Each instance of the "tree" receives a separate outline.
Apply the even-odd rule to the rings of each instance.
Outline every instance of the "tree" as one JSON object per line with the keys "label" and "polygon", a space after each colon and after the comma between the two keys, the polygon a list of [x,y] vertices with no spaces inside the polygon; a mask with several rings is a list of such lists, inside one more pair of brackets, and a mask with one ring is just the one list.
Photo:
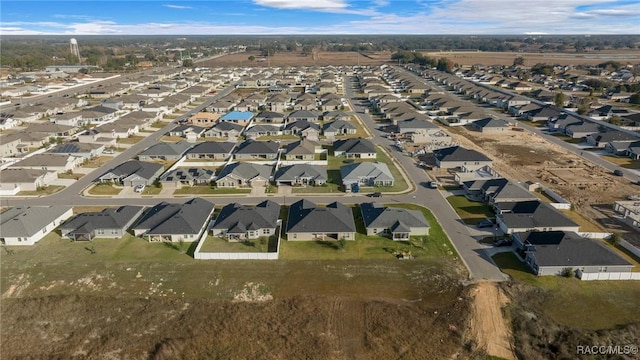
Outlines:
{"label": "tree", "polygon": [[248,60],[252,62],[255,61],[255,56],[251,55],[248,57]]}
{"label": "tree", "polygon": [[554,104],[559,107],[563,107],[566,100],[566,97],[563,92],[559,92],[555,94],[554,99]]}
{"label": "tree", "polygon": [[442,58],[438,59],[437,64],[436,66],[437,70],[449,73],[452,73],[454,65],[452,61],[446,58]]}
{"label": "tree", "polygon": [[525,61],[523,57],[519,56],[518,56],[514,59],[513,64],[513,66],[520,66],[524,65]]}
{"label": "tree", "polygon": [[586,115],[588,112],[590,108],[589,104],[585,104],[587,103],[580,105],[577,109],[577,113],[581,115]]}
{"label": "tree", "polygon": [[192,59],[184,59],[182,62],[182,67],[189,68],[194,67],[194,63]]}
{"label": "tree", "polygon": [[635,93],[630,96],[630,100],[629,102],[633,104],[640,104],[640,91],[639,93]]}

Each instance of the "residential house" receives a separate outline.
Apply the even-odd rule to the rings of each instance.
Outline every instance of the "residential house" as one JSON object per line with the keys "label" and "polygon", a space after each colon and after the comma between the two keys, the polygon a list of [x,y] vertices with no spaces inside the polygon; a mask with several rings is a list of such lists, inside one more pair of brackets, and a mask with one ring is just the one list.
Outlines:
{"label": "residential house", "polygon": [[283,133],[287,135],[296,135],[312,140],[318,140],[320,132],[320,128],[318,124],[314,123],[304,120],[290,122],[284,127]]}
{"label": "residential house", "polygon": [[139,160],[130,160],[120,164],[98,178],[99,182],[112,182],[126,186],[134,187],[139,185],[143,185],[147,186],[152,184],[164,171],[164,167],[162,164],[138,161]]}
{"label": "residential house", "polygon": [[356,125],[347,121],[341,120],[337,120],[330,123],[325,124],[323,127],[323,133],[326,137],[330,139],[334,138],[339,135],[353,135],[357,133],[357,129]]}
{"label": "residential house", "polygon": [[317,142],[306,139],[303,139],[298,141],[287,144],[284,156],[285,160],[303,160],[310,161],[315,159],[315,154],[320,151],[321,147]]}
{"label": "residential house", "polygon": [[58,146],[49,151],[49,153],[56,154],[61,154],[79,156],[83,159],[90,159],[101,155],[105,148],[104,144],[87,143],[77,142],[69,142]]}
{"label": "residential house", "polygon": [[421,211],[394,207],[387,207],[383,205],[375,203],[360,203],[360,208],[364,225],[369,236],[375,235],[389,237],[395,241],[408,241],[411,236],[424,236],[429,235],[430,227],[424,215]]}
{"label": "residential house", "polygon": [[143,213],[144,207],[140,206],[121,206],[117,208],[108,208],[98,212],[88,212],[79,214],[70,219],[60,226],[62,238],[68,238],[77,241],[90,241],[96,238],[119,238],[123,237],[132,225]]}
{"label": "residential house", "polygon": [[571,231],[575,232],[579,231],[579,225],[548,204],[537,200],[531,201],[493,203],[497,213],[497,224],[502,231],[506,234],[510,234],[515,232],[538,231]]}
{"label": "residential house", "polygon": [[239,144],[233,155],[235,160],[276,160],[278,155],[280,144],[273,141],[260,141],[248,140]]}
{"label": "residential house", "polygon": [[640,137],[626,132],[605,128],[607,129],[600,129],[599,132],[586,135],[586,143],[594,147],[604,148],[608,144],[614,142],[625,142],[629,144],[636,141],[640,141]]}
{"label": "residential house", "polygon": [[342,182],[347,192],[353,191],[361,186],[394,186],[394,178],[387,164],[379,162],[361,162],[359,163],[354,163],[341,166],[340,171]]}
{"label": "residential house", "polygon": [[137,155],[138,160],[144,161],[153,160],[177,160],[181,158],[193,144],[185,141],[181,141],[177,143],[163,142],[159,142],[151,146],[143,151]]}
{"label": "residential house", "polygon": [[288,241],[312,241],[343,240],[355,240],[356,228],[352,209],[339,202],[333,202],[325,207],[321,207],[306,199],[302,199],[292,204],[289,208],[286,233]]}
{"label": "residential house", "polygon": [[226,138],[236,138],[242,133],[244,126],[228,122],[223,122],[215,125],[209,129],[205,131],[204,135],[205,137]]}
{"label": "residential house", "polygon": [[295,110],[288,115],[287,120],[289,123],[294,122],[303,121],[314,122],[318,122],[319,120],[319,114],[315,112],[307,110]]}
{"label": "residential house", "polygon": [[251,239],[255,239],[266,236],[271,236],[276,234],[276,228],[279,226],[280,204],[270,200],[266,200],[254,206],[244,205],[236,203],[228,204],[222,208],[215,220],[212,230],[213,236],[220,237],[225,237],[229,242],[245,241]]}
{"label": "residential house", "polygon": [[18,155],[22,153],[26,150],[21,141],[19,137],[2,136],[4,137],[0,137],[0,157],[12,157]]}
{"label": "residential house", "polygon": [[361,138],[351,138],[353,139],[336,140],[333,145],[334,156],[339,157],[344,157],[353,159],[360,158],[367,159],[371,158],[372,159],[376,158],[376,148],[371,141]]}
{"label": "residential house", "polygon": [[148,210],[136,224],[132,227],[133,235],[144,238],[151,242],[176,242],[180,241],[189,242],[193,242],[197,241],[206,229],[210,219],[214,211],[214,204],[202,198],[193,198],[181,204],[162,202]]}
{"label": "residential house", "polygon": [[260,137],[269,136],[277,136],[282,135],[281,125],[263,124],[258,124],[250,127],[245,130],[244,134],[247,139],[256,139]]}
{"label": "residential house", "polygon": [[51,232],[64,221],[73,215],[72,207],[63,206],[36,206],[32,207],[14,207],[0,213],[0,244],[10,246],[20,246],[33,245]]}
{"label": "residential house", "polygon": [[584,273],[617,272],[632,272],[633,265],[610,249],[598,240],[586,239],[574,232],[562,231],[532,231],[512,233],[513,242],[525,252],[525,262],[531,269],[533,273],[539,276],[554,275],[563,275],[568,271],[573,271],[580,275]]}
{"label": "residential house", "polygon": [[254,113],[247,111],[231,111],[220,117],[219,122],[228,122],[240,125],[245,125],[251,122],[254,117]]}
{"label": "residential house", "polygon": [[278,169],[275,174],[274,179],[277,186],[285,185],[296,186],[304,186],[308,185],[317,186],[324,185],[328,179],[326,168],[323,166],[307,164],[293,164],[295,165],[284,166]]}
{"label": "residential house", "polygon": [[213,125],[217,123],[221,116],[219,113],[205,112],[199,112],[189,117],[187,122],[192,125],[203,127],[208,127]]}
{"label": "residential house", "polygon": [[0,170],[0,194],[5,195],[14,195],[21,191],[34,191],[47,186],[57,179],[57,171],[37,169],[13,168],[8,168],[6,169]]}
{"label": "residential house", "polygon": [[397,124],[398,132],[402,134],[413,133],[434,134],[440,131],[440,127],[429,121],[425,120],[419,120],[414,120],[398,121]]}
{"label": "residential house", "polygon": [[60,154],[42,153],[40,154],[36,154],[26,158],[11,165],[8,167],[15,168],[34,169],[55,171],[58,173],[64,173],[69,172],[81,165],[84,159],[80,156]]}
{"label": "residential house", "polygon": [[167,135],[171,136],[180,137],[186,137],[190,133],[194,134],[196,138],[202,136],[206,129],[198,126],[188,124],[186,125],[181,125],[177,126],[168,132]]}
{"label": "residential house", "polygon": [[468,126],[472,129],[484,133],[488,133],[493,134],[498,133],[502,133],[510,129],[507,122],[501,119],[496,119],[489,117],[482,119],[473,122]]}
{"label": "residential house", "polygon": [[266,186],[270,179],[272,170],[272,166],[268,165],[264,165],[245,162],[237,162],[226,165],[218,175],[215,183],[217,187],[224,188],[262,187]]}
{"label": "residential house", "polygon": [[566,126],[563,132],[568,136],[574,139],[584,138],[589,135],[596,133],[604,129],[603,125],[588,121],[580,123],[573,123]]}
{"label": "residential house", "polygon": [[77,111],[75,112],[67,112],[59,114],[55,114],[50,116],[49,121],[55,124],[73,127],[77,127],[85,125],[87,122],[83,119],[82,112]]}
{"label": "residential house", "polygon": [[101,106],[98,106],[87,109],[81,111],[83,123],[88,124],[97,124],[106,122],[115,118],[117,110],[109,107]]}
{"label": "residential house", "polygon": [[75,134],[78,129],[77,127],[71,126],[62,125],[51,123],[40,123],[38,124],[33,124],[27,127],[26,131],[33,133],[46,133],[51,136],[60,137],[66,137]]}
{"label": "residential house", "polygon": [[492,160],[483,154],[477,151],[463,148],[459,146],[454,146],[442,149],[435,150],[434,153],[436,164],[439,168],[448,169],[459,169],[464,172],[468,172],[476,170],[483,167],[492,165]]}
{"label": "residential house", "polygon": [[159,180],[163,188],[179,188],[183,186],[206,185],[211,185],[215,176],[215,172],[213,170],[194,167],[188,168],[179,167],[175,169],[168,171],[161,176]]}
{"label": "residential house", "polygon": [[188,159],[219,160],[223,160],[227,159],[231,156],[231,152],[236,144],[229,142],[216,142],[208,141],[206,142],[202,142],[197,144],[188,150],[185,154],[186,158]]}

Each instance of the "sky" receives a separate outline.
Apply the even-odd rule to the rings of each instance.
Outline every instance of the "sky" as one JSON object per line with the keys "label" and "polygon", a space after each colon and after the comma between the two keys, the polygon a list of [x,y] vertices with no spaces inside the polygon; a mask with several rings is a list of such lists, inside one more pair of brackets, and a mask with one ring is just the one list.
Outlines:
{"label": "sky", "polygon": [[0,5],[0,35],[159,35],[306,34],[568,34],[640,34],[640,0],[374,0],[284,0],[160,1],[156,0],[126,1],[53,1],[1,0]]}

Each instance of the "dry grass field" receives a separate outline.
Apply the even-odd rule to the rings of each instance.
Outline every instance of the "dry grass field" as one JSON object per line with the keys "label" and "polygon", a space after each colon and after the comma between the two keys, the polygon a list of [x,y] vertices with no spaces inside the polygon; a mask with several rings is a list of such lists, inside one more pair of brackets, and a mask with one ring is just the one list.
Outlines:
{"label": "dry grass field", "polygon": [[[245,52],[220,57],[202,63],[203,66],[212,66],[210,67],[225,66],[263,67],[272,66],[327,66],[331,65],[335,66],[348,65],[379,65],[390,61],[391,52],[384,52],[364,55],[360,55],[355,52],[318,52],[317,54],[306,56],[297,52],[279,52],[262,62],[260,53],[256,52]],[[256,60],[250,61],[248,56],[254,56]]]}
{"label": "dry grass field", "polygon": [[568,53],[534,53],[512,52],[482,52],[478,51],[428,52],[422,54],[431,57],[438,58],[445,57],[460,65],[472,65],[476,64],[491,65],[513,65],[513,60],[517,57],[524,57],[526,66],[532,66],[538,63],[544,63],[564,65],[596,65],[611,60],[617,61],[623,64],[630,63],[638,63],[640,60],[640,53],[636,51],[626,50],[621,50],[616,52],[608,51],[576,54]]}

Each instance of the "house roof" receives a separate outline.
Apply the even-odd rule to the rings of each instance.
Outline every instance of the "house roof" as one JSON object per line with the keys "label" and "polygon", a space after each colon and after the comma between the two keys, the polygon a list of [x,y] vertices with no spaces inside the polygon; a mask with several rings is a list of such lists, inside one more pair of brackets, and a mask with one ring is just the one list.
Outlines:
{"label": "house roof", "polygon": [[139,160],[130,160],[120,164],[103,175],[99,178],[109,178],[113,176],[122,178],[127,177],[134,174],[142,178],[146,179],[150,179],[159,171],[164,168],[162,164],[138,161]]}
{"label": "house roof", "polygon": [[299,154],[315,154],[315,149],[320,145],[313,141],[307,139],[303,139],[287,144],[286,149],[286,154],[292,155]]}
{"label": "house roof", "polygon": [[323,127],[323,131],[326,132],[334,132],[343,129],[357,129],[357,128],[354,124],[347,121],[341,120],[337,120],[330,123],[325,124]]}
{"label": "house roof", "polygon": [[64,144],[60,145],[49,151],[51,153],[65,154],[82,153],[87,153],[100,148],[104,146],[104,145],[89,143],[71,142]]}
{"label": "house roof", "polygon": [[234,124],[236,123],[224,122],[220,122],[222,123],[218,123],[210,128],[215,130],[222,131],[228,131],[235,130],[239,132],[244,128],[242,125]]}
{"label": "house roof", "polygon": [[579,227],[577,224],[554,208],[547,204],[537,200],[532,201],[510,202],[501,202],[494,205],[503,212],[497,216],[501,218],[508,228],[520,229],[525,228],[525,229],[559,227]]}
{"label": "house roof", "polygon": [[272,170],[272,166],[268,165],[256,164],[244,162],[237,162],[235,163],[231,163],[225,166],[219,174],[218,173],[217,179],[221,179],[231,174],[243,179],[250,180],[256,177],[261,177],[265,179],[269,179]]}
{"label": "house roof", "polygon": [[304,120],[300,120],[288,123],[285,127],[286,130],[293,130],[295,129],[301,131],[310,128],[317,130],[321,129],[320,128],[318,124],[314,123]]}
{"label": "house roof", "polygon": [[10,166],[12,167],[35,166],[66,166],[69,162],[71,155],[62,154],[40,153],[42,154],[37,154],[24,159]]}
{"label": "house roof", "polygon": [[181,141],[177,143],[163,142],[159,142],[151,146],[142,152],[137,155],[140,156],[179,156],[185,153],[193,144],[185,141]]}
{"label": "house roof", "polygon": [[599,266],[633,265],[609,249],[598,240],[584,239],[574,232],[554,231],[547,232],[532,232],[518,233],[518,235],[525,245],[532,245],[536,248],[534,255],[538,266],[562,266],[566,267]]}
{"label": "house roof", "polygon": [[167,172],[161,176],[160,181],[164,182],[185,181],[191,181],[195,180],[202,181],[211,181],[214,177],[215,173],[214,170],[193,167],[191,168],[177,168]]}
{"label": "house roof", "polygon": [[222,208],[215,221],[213,229],[226,229],[228,233],[244,233],[250,230],[256,230],[276,227],[280,212],[280,205],[270,200],[266,200],[255,206],[243,205],[236,203],[228,204]]}
{"label": "house roof", "polygon": [[354,163],[341,166],[340,171],[343,183],[356,182],[361,178],[373,179],[377,181],[393,181],[394,179],[392,174],[387,165],[387,164],[379,162],[362,162],[358,163]]}
{"label": "house roof", "polygon": [[256,115],[256,119],[282,119],[286,116],[284,114],[276,112],[264,111]]}
{"label": "house roof", "polygon": [[477,151],[463,148],[459,146],[454,146],[452,147],[446,148],[435,151],[434,152],[435,157],[441,162],[451,161],[455,162],[462,161],[491,161],[491,159],[481,153]]}
{"label": "house roof", "polygon": [[133,228],[137,230],[144,230],[146,235],[170,235],[193,234],[198,234],[205,224],[214,208],[214,204],[202,198],[193,198],[182,204],[162,202],[148,210]]}
{"label": "house roof", "polygon": [[344,151],[346,153],[376,153],[376,148],[371,141],[366,139],[358,138],[356,139],[352,139],[336,140],[333,145],[334,152],[340,152]]}
{"label": "house roof", "polygon": [[256,134],[262,132],[275,132],[280,131],[280,125],[262,124],[259,124],[252,126],[245,130],[245,134]]}
{"label": "house roof", "polygon": [[248,140],[240,144],[239,144],[235,152],[237,154],[273,154],[277,153],[280,146],[279,143],[272,141],[258,141]]}
{"label": "house roof", "polygon": [[487,117],[473,122],[474,125],[481,128],[503,128],[508,127],[508,126],[507,122],[501,119],[496,119],[489,117]]}
{"label": "house roof", "polygon": [[535,195],[523,187],[521,185],[509,180],[493,193],[494,201],[499,202],[503,199],[512,200],[510,199],[531,200],[536,200],[537,198]]}
{"label": "house roof", "polygon": [[287,232],[304,233],[334,233],[355,232],[356,228],[354,219],[352,209],[338,202],[334,202],[324,207],[320,207],[308,200],[303,199],[294,203],[290,206],[287,224]]}
{"label": "house roof", "polygon": [[48,207],[14,207],[0,214],[0,237],[29,237],[37,233],[42,231],[43,227],[61,216],[66,212],[70,210],[70,207],[60,206],[50,206]]}
{"label": "house roof", "polygon": [[227,113],[220,118],[220,122],[221,121],[240,120],[245,121],[249,120],[254,116],[252,112],[248,111],[232,111]]}
{"label": "house roof", "polygon": [[293,164],[295,165],[286,166],[279,168],[274,177],[276,181],[292,181],[298,178],[311,178],[315,180],[322,180],[326,181],[328,178],[327,171],[325,167],[317,165],[305,164]]}
{"label": "house roof", "polygon": [[421,211],[417,210],[411,210],[402,208],[390,207],[375,203],[361,203],[360,207],[364,223],[366,228],[380,228],[391,229],[396,232],[409,232],[414,227],[429,227],[426,219]]}
{"label": "house roof", "polygon": [[208,141],[198,143],[186,152],[186,154],[226,154],[230,153],[236,143],[226,142],[220,142]]}
{"label": "house roof", "polygon": [[0,183],[22,183],[33,182],[39,177],[51,172],[46,170],[36,169],[12,168],[7,168],[9,169],[0,170]]}
{"label": "house roof", "polygon": [[64,233],[83,233],[92,232],[98,229],[122,229],[133,221],[140,216],[144,207],[140,206],[122,206],[115,209],[111,208],[102,210],[101,212],[90,212],[78,214],[64,223],[61,227]]}
{"label": "house roof", "polygon": [[400,133],[412,132],[419,129],[430,130],[435,130],[440,128],[438,126],[428,121],[424,120],[416,119],[411,120],[401,121],[397,123],[397,125]]}

